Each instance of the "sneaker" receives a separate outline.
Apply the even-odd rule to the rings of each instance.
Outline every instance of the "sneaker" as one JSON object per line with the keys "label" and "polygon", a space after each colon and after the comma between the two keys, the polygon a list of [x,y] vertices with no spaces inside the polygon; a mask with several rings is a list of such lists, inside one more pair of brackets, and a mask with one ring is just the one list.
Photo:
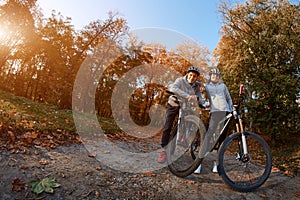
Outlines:
{"label": "sneaker", "polygon": [[196,174],[200,174],[201,172],[201,163],[196,170],[193,172]]}
{"label": "sneaker", "polygon": [[185,135],[183,135],[180,140],[177,141],[177,144],[185,148],[189,147],[188,146],[188,143],[187,143]]}
{"label": "sneaker", "polygon": [[218,171],[217,168],[216,161],[214,161],[213,166],[212,172],[215,173],[219,172]]}
{"label": "sneaker", "polygon": [[157,160],[158,163],[164,163],[166,161],[167,155],[165,151],[162,151],[160,155]]}

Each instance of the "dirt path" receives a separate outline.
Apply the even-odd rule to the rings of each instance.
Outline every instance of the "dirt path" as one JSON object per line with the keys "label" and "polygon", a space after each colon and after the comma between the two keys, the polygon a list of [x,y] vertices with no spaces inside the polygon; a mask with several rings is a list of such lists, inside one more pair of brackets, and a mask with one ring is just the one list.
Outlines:
{"label": "dirt path", "polygon": [[[248,193],[242,193],[236,192],[227,187],[220,177],[210,171],[212,160],[208,159],[203,163],[203,169],[201,175],[191,175],[186,178],[179,178],[171,174],[167,168],[162,169],[154,172],[135,174],[120,172],[109,168],[103,165],[87,152],[83,145],[74,145],[67,147],[60,147],[51,151],[41,148],[32,148],[29,154],[12,154],[3,150],[0,155],[0,200],[23,199],[119,199],[206,199],[210,200],[223,199],[287,199],[292,200],[300,198],[300,177],[290,177],[285,175],[281,172],[272,172],[270,177],[264,185],[256,191]],[[46,177],[54,178],[61,186],[55,189],[54,194],[42,193],[39,196],[32,192],[28,184],[32,180],[47,178]],[[25,187],[19,187],[20,191],[12,191],[12,183],[17,178],[20,182],[20,186],[25,183]]]}

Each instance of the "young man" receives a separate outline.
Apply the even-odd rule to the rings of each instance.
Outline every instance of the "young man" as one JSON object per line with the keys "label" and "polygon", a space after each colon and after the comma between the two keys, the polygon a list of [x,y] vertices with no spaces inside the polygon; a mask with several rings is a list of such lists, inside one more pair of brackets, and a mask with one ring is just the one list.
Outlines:
{"label": "young man", "polygon": [[163,129],[163,134],[161,140],[161,145],[164,149],[157,160],[157,162],[162,163],[166,162],[167,155],[165,149],[169,141],[171,129],[174,121],[179,112],[179,103],[176,97],[177,96],[179,96],[188,100],[189,101],[194,101],[196,102],[199,98],[201,102],[202,101],[202,97],[201,92],[203,92],[204,88],[202,83],[197,81],[196,81],[200,73],[199,69],[195,66],[191,66],[187,71],[187,74],[184,76],[176,79],[174,83],[169,86],[168,90],[175,94],[170,96],[167,105],[165,116],[166,120]]}

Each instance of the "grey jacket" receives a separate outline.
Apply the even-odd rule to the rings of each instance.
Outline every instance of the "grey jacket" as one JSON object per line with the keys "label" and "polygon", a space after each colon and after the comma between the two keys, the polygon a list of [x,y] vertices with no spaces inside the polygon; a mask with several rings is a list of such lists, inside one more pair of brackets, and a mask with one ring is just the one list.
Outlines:
{"label": "grey jacket", "polygon": [[204,84],[203,83],[197,81],[192,84],[190,84],[187,80],[187,75],[185,75],[185,76],[177,78],[174,83],[170,84],[168,88],[169,91],[175,94],[170,96],[168,102],[171,106],[179,106],[176,96],[182,97],[186,99],[191,95],[197,95],[198,98],[200,103],[204,102],[205,98],[204,100],[202,93],[200,91],[200,86]]}
{"label": "grey jacket", "polygon": [[220,111],[224,111],[231,112],[232,110],[233,103],[229,92],[225,84],[220,82],[221,83],[214,84],[211,82],[206,85],[206,90],[208,97],[210,105],[210,112]]}

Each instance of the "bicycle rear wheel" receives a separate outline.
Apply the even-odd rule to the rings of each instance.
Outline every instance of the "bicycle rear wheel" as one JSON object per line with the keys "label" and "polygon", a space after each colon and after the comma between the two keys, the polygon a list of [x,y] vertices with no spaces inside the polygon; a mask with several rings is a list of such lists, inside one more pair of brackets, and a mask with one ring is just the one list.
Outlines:
{"label": "bicycle rear wheel", "polygon": [[256,134],[251,132],[245,132],[244,134],[246,137],[248,151],[248,155],[243,155],[241,133],[236,133],[227,138],[223,143],[219,151],[218,166],[218,171],[225,183],[235,190],[242,192],[247,192],[252,191],[256,189],[262,185],[268,178],[270,174],[272,165],[272,158],[270,149],[268,145],[263,138]]}
{"label": "bicycle rear wheel", "polygon": [[[191,120],[187,117],[184,122],[181,123],[179,132],[176,131],[178,126],[174,126],[171,132],[171,136],[170,141],[167,147],[167,158],[169,170],[175,175],[179,177],[185,177],[193,173],[201,163],[203,159],[195,159],[195,156],[198,151],[198,149],[202,143],[204,133],[205,129],[204,125],[202,126],[201,120]],[[196,141],[199,146],[195,145]]]}

